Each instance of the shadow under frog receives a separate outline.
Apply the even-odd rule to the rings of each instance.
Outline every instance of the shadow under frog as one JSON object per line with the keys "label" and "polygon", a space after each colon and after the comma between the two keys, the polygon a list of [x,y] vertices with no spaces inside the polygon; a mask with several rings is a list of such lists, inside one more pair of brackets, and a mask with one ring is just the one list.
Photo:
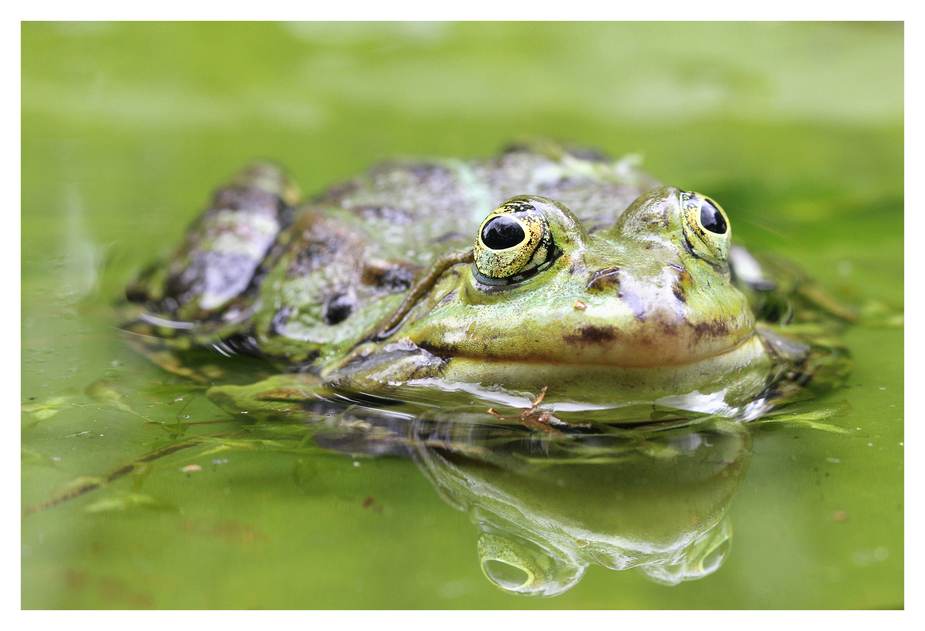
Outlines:
{"label": "shadow under frog", "polygon": [[353,453],[410,455],[446,502],[468,514],[479,531],[478,552],[483,572],[492,583],[511,593],[540,596],[559,595],[577,584],[590,564],[617,570],[637,568],[653,581],[667,585],[702,578],[716,571],[723,563],[731,544],[732,527],[725,513],[744,479],[750,458],[751,436],[742,425],[679,428],[652,432],[613,429],[610,433],[545,435],[513,427],[455,418],[392,422],[388,439],[381,426],[372,433],[338,430],[318,433],[316,440],[326,448]]}

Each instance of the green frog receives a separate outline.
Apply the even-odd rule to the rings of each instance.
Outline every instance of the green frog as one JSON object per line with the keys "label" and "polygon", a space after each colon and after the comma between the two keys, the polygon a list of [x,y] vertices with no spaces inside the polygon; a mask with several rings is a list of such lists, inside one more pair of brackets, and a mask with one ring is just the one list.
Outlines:
{"label": "green frog", "polygon": [[[830,369],[837,354],[816,324],[851,317],[787,264],[763,261],[732,241],[732,221],[720,204],[703,194],[662,185],[641,170],[632,155],[615,161],[595,151],[549,140],[517,144],[490,159],[389,162],[306,201],[282,169],[262,163],[248,168],[218,192],[171,258],[148,268],[127,290],[125,327],[142,351],[163,367],[206,384],[208,397],[227,411],[289,421],[329,412],[332,403],[399,412],[406,406],[457,405],[547,430],[588,420],[622,423],[654,422],[662,415],[712,415],[748,421],[816,386],[833,384],[844,371]],[[234,383],[221,368],[193,361],[204,350],[263,358],[271,368],[252,384]]]}

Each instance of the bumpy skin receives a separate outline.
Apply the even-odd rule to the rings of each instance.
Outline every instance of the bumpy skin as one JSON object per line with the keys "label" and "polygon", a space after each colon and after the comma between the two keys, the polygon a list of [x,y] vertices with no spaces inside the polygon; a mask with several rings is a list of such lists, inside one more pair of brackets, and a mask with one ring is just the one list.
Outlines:
{"label": "bumpy skin", "polygon": [[754,306],[767,303],[768,283],[759,271],[738,279],[729,259],[754,262],[746,252],[730,251],[730,223],[718,205],[703,196],[657,185],[628,159],[612,162],[593,152],[542,141],[515,147],[488,161],[449,160],[385,164],[298,207],[294,186],[273,166],[254,166],[217,194],[212,207],[193,225],[173,260],[149,270],[127,291],[137,317],[127,329],[162,337],[177,353],[200,345],[269,357],[290,371],[250,387],[218,386],[209,395],[226,409],[287,414],[308,401],[358,395],[417,401],[467,383],[480,391],[548,389],[564,400],[624,405],[629,401],[673,401],[678,407],[698,410],[713,396],[715,411],[742,410],[748,397],[767,391],[775,364],[805,360],[807,346],[756,333]]}

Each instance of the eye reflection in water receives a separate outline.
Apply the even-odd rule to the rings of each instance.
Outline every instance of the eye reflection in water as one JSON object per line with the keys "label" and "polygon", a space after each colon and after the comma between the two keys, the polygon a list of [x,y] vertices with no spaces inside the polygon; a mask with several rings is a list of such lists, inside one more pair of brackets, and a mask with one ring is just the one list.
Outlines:
{"label": "eye reflection in water", "polygon": [[702,426],[651,431],[610,429],[604,433],[541,434],[510,425],[486,424],[477,419],[460,419],[458,415],[451,418],[431,418],[389,423],[390,439],[384,440],[380,425],[374,437],[340,430],[317,435],[318,442],[335,450],[397,453],[412,457],[443,498],[454,507],[467,512],[479,531],[478,552],[483,572],[490,581],[507,592],[551,597],[566,591],[579,582],[587,567],[594,564],[614,570],[637,568],[654,582],[670,585],[707,576],[720,568],[731,546],[732,528],[725,514],[745,476],[750,457],[751,436],[742,425]]}

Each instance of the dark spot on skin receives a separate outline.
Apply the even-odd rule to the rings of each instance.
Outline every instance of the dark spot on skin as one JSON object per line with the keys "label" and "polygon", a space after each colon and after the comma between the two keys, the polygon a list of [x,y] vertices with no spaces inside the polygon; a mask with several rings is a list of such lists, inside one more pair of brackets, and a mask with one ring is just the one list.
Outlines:
{"label": "dark spot on skin", "polygon": [[282,335],[283,329],[288,321],[290,315],[291,309],[290,305],[285,305],[276,312],[273,317],[270,324],[270,333],[273,335]]}
{"label": "dark spot on skin", "polygon": [[336,253],[342,249],[340,244],[335,238],[321,241],[313,240],[308,242],[306,246],[300,249],[287,267],[286,276],[289,279],[300,277],[324,266],[334,259]]}
{"label": "dark spot on skin", "polygon": [[674,323],[659,319],[657,322],[660,328],[663,335],[673,335],[676,333],[678,325]]}
{"label": "dark spot on skin", "polygon": [[564,336],[564,339],[571,344],[600,344],[612,341],[618,338],[619,332],[615,327],[605,326],[588,325],[578,329],[576,333]]}
{"label": "dark spot on skin", "polygon": [[591,277],[586,286],[588,290],[597,291],[602,291],[606,289],[614,288],[619,289],[619,279],[620,269],[615,267],[598,270],[592,273]]}
{"label": "dark spot on skin", "polygon": [[364,284],[384,289],[391,294],[407,290],[412,284],[417,270],[398,264],[393,265],[369,264],[364,265],[361,281]]}
{"label": "dark spot on skin", "polygon": [[727,333],[729,329],[727,322],[719,320],[708,322],[700,322],[693,326],[694,331],[698,340],[704,336],[717,337],[721,336]]}
{"label": "dark spot on skin", "polygon": [[325,323],[331,325],[335,325],[347,319],[350,315],[354,306],[355,300],[351,295],[344,293],[335,293],[327,296],[324,301],[322,310]]}

